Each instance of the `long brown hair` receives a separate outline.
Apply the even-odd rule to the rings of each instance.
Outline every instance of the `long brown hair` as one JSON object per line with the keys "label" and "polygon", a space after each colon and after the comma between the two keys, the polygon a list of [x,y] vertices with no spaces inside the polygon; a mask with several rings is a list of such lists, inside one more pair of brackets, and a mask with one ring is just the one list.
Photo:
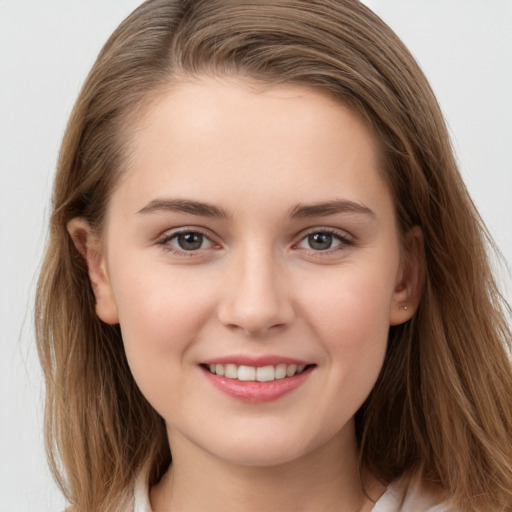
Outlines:
{"label": "long brown hair", "polygon": [[55,181],[49,243],[39,281],[36,309],[37,342],[46,380],[46,441],[51,467],[67,499],[80,511],[115,510],[138,473],[149,470],[151,483],[157,481],[171,460],[164,423],[137,389],[126,361],[119,327],[104,324],[97,318],[86,266],[65,229],[70,218],[83,217],[100,232],[110,195],[129,155],[130,126],[136,126],[138,110],[178,77],[205,74],[244,76],[267,84],[294,83],[310,86],[336,97],[362,115],[372,126],[380,141],[383,172],[391,187],[401,233],[420,225],[425,239],[425,288],[417,313],[411,321],[391,328],[386,361],[374,390],[357,414],[356,424],[362,464],[386,483],[405,473],[414,473],[444,486],[449,500],[463,511],[509,510],[512,504],[512,377],[509,353],[512,337],[506,322],[507,307],[492,276],[486,249],[494,247],[459,175],[442,115],[423,73],[397,36],[372,12],[356,0],[149,0],[133,12],[117,29],[103,48],[81,91],[64,136]]}

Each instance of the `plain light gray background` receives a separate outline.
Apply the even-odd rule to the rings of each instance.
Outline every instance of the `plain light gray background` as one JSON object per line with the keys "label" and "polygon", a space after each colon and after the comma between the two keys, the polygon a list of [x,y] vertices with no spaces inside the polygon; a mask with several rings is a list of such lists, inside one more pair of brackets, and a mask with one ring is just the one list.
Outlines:
{"label": "plain light gray background", "polygon": [[[80,87],[99,49],[117,25],[141,0],[0,0],[0,323],[2,327],[0,367],[0,512],[44,512],[63,510],[64,503],[50,477],[45,463],[42,436],[42,383],[33,341],[32,306],[36,277],[45,241],[51,183],[60,142],[67,119]],[[506,260],[512,260],[512,0],[365,0],[367,4],[383,17],[407,44],[422,66],[430,80],[447,118],[462,171],[471,193]],[[503,269],[499,275],[509,302],[512,297],[509,275]]]}

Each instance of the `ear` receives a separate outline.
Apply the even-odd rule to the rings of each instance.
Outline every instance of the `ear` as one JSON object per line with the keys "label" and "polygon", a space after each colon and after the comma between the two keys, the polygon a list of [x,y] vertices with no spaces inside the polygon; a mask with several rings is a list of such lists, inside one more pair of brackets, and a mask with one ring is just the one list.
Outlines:
{"label": "ear", "polygon": [[424,266],[424,253],[423,234],[419,226],[415,226],[405,235],[402,259],[397,277],[397,280],[390,312],[390,325],[398,325],[406,322],[413,316],[417,309],[420,300],[424,282],[425,267]]}
{"label": "ear", "polygon": [[119,323],[118,313],[114,297],[107,270],[106,259],[101,247],[100,241],[87,221],[82,218],[75,218],[67,223],[67,230],[71,237],[76,248],[84,259],[87,265],[89,277],[96,300],[96,313],[100,319],[106,323],[113,325]]}

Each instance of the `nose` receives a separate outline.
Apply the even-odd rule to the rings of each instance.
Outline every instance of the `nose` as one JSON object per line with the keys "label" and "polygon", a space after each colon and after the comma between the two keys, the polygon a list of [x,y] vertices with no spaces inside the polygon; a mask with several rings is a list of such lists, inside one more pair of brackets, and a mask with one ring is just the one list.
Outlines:
{"label": "nose", "polygon": [[291,323],[295,315],[292,302],[288,294],[287,281],[282,268],[271,254],[254,253],[250,255],[241,255],[231,264],[228,272],[229,276],[226,280],[222,298],[218,310],[218,318],[222,324],[232,329],[239,329],[250,335],[260,335],[272,330],[285,327]]}

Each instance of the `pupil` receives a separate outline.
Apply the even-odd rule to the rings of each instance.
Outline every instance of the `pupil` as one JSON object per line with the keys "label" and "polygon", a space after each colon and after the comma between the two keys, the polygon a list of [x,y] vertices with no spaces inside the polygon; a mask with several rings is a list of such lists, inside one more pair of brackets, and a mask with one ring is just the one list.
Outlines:
{"label": "pupil", "polygon": [[311,248],[318,250],[326,250],[330,248],[332,244],[332,235],[328,233],[316,233],[309,236],[308,239]]}
{"label": "pupil", "polygon": [[180,247],[185,250],[195,250],[200,249],[203,241],[203,236],[199,233],[185,233],[178,236],[178,242]]}

